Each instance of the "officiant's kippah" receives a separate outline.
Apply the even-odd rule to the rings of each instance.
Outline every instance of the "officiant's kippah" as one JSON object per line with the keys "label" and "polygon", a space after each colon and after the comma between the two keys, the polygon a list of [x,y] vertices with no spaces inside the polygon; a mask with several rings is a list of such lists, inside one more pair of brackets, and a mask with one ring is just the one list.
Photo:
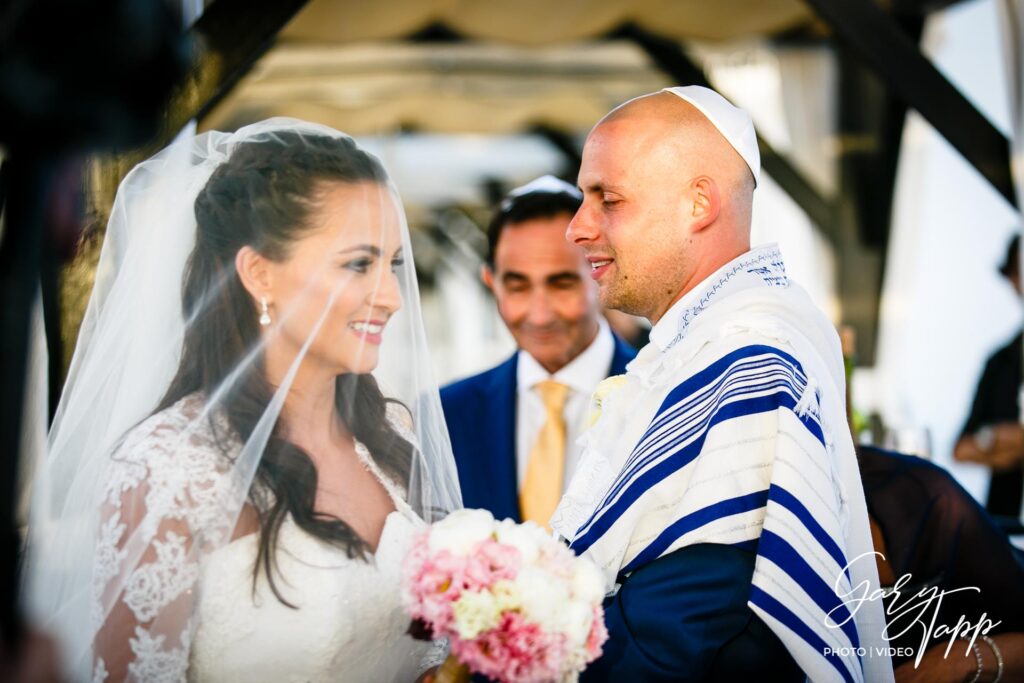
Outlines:
{"label": "officiant's kippah", "polygon": [[582,201],[582,192],[573,185],[552,175],[544,175],[526,184],[511,190],[507,195],[501,206],[502,210],[509,210],[514,200],[525,195],[537,193],[544,194],[565,194]]}
{"label": "officiant's kippah", "polygon": [[715,91],[701,86],[681,86],[662,89],[664,93],[669,92],[688,102],[699,110],[718,130],[743,159],[753,174],[755,185],[759,184],[760,166],[760,157],[755,130],[750,116],[743,110],[736,107]]}
{"label": "officiant's kippah", "polygon": [[510,191],[507,196],[512,198],[536,192],[552,194],[568,194],[578,198],[582,199],[582,193],[575,186],[552,175],[549,174],[541,176],[526,184],[516,188]]}

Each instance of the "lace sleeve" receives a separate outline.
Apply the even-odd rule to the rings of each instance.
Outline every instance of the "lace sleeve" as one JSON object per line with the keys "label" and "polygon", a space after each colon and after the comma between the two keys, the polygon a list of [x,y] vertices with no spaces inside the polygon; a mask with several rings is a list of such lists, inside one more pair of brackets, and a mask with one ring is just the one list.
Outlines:
{"label": "lace sleeve", "polygon": [[117,509],[134,500],[129,497],[136,493],[144,499],[149,490],[148,484],[141,484],[120,498],[119,505],[105,511],[100,537],[100,553],[95,572],[96,598],[94,608],[101,622],[94,641],[95,655],[94,682],[132,680],[184,681],[187,667],[192,592],[198,573],[197,563],[191,559],[193,538],[184,524],[170,520],[160,522],[136,565],[130,568],[125,561],[131,546],[141,544],[141,528],[147,515],[143,504],[134,504],[141,518],[123,519]]}
{"label": "lace sleeve", "polygon": [[412,415],[408,408],[400,402],[394,401],[388,401],[386,408],[386,418],[393,429],[404,439],[413,445],[416,449],[420,449],[420,443],[414,431],[414,425]]}
{"label": "lace sleeve", "polygon": [[218,455],[207,438],[197,434],[188,417],[170,409],[151,418],[129,433],[112,457],[102,506],[93,575],[94,653],[94,681],[185,681],[193,625],[191,620],[194,590],[199,574],[199,552],[223,542],[234,524],[223,503],[233,498]]}

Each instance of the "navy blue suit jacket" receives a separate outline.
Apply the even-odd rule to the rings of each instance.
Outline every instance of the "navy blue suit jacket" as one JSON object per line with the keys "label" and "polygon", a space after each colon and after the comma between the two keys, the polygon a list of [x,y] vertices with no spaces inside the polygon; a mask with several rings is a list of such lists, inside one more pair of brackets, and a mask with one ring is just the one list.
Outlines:
{"label": "navy blue suit jacket", "polygon": [[[516,442],[516,425],[517,353],[509,359],[492,369],[441,388],[441,400],[457,466],[464,506],[468,508],[482,508],[491,511],[497,519],[510,518],[521,521],[517,487]],[[609,375],[624,374],[626,364],[635,357],[636,351],[615,335],[615,344]]]}
{"label": "navy blue suit jacket", "polygon": [[605,602],[605,622],[610,634],[602,655],[584,671],[580,682],[627,681],[697,683],[755,681],[766,683],[802,683],[806,678],[777,636],[747,605],[756,553],[730,545],[698,544],[683,548],[641,567],[624,580],[617,594]]}

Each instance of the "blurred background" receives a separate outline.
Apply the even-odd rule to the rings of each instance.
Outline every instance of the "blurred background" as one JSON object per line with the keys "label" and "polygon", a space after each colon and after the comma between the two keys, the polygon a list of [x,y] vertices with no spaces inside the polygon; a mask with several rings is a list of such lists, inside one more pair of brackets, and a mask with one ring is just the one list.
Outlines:
{"label": "blurred background", "polygon": [[[381,158],[401,193],[409,219],[437,379],[442,383],[492,366],[515,348],[478,276],[487,241],[482,228],[503,192],[548,172],[574,183],[585,134],[606,111],[633,97],[671,85],[708,84],[751,113],[761,138],[764,179],[755,196],[754,243],[778,242],[791,272],[844,333],[857,438],[925,456],[949,469],[974,496],[985,499],[988,469],[951,459],[986,359],[1021,330],[1021,301],[998,271],[1011,237],[1020,227],[1011,163],[1019,132],[1019,3],[1005,0],[649,0],[626,2],[615,0],[247,0],[185,0],[180,9],[199,55],[163,116],[159,138],[143,148],[88,157],[84,166],[86,226],[73,258],[59,273],[59,287],[44,297],[50,351],[66,365],[87,298],[106,220],[118,182],[130,168],[185,128],[229,130],[272,116],[293,116],[326,124],[352,135]],[[59,389],[62,367],[51,363],[51,391]]]}

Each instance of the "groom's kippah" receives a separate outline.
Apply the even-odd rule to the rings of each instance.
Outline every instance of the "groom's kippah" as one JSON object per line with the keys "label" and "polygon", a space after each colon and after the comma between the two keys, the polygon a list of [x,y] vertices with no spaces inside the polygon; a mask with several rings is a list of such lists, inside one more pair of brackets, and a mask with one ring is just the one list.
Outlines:
{"label": "groom's kippah", "polygon": [[755,181],[755,187],[759,184],[760,166],[760,157],[756,135],[751,117],[743,110],[733,105],[715,91],[701,86],[679,86],[663,89],[662,92],[669,92],[688,102],[699,110],[716,128],[743,159],[751,171]]}

